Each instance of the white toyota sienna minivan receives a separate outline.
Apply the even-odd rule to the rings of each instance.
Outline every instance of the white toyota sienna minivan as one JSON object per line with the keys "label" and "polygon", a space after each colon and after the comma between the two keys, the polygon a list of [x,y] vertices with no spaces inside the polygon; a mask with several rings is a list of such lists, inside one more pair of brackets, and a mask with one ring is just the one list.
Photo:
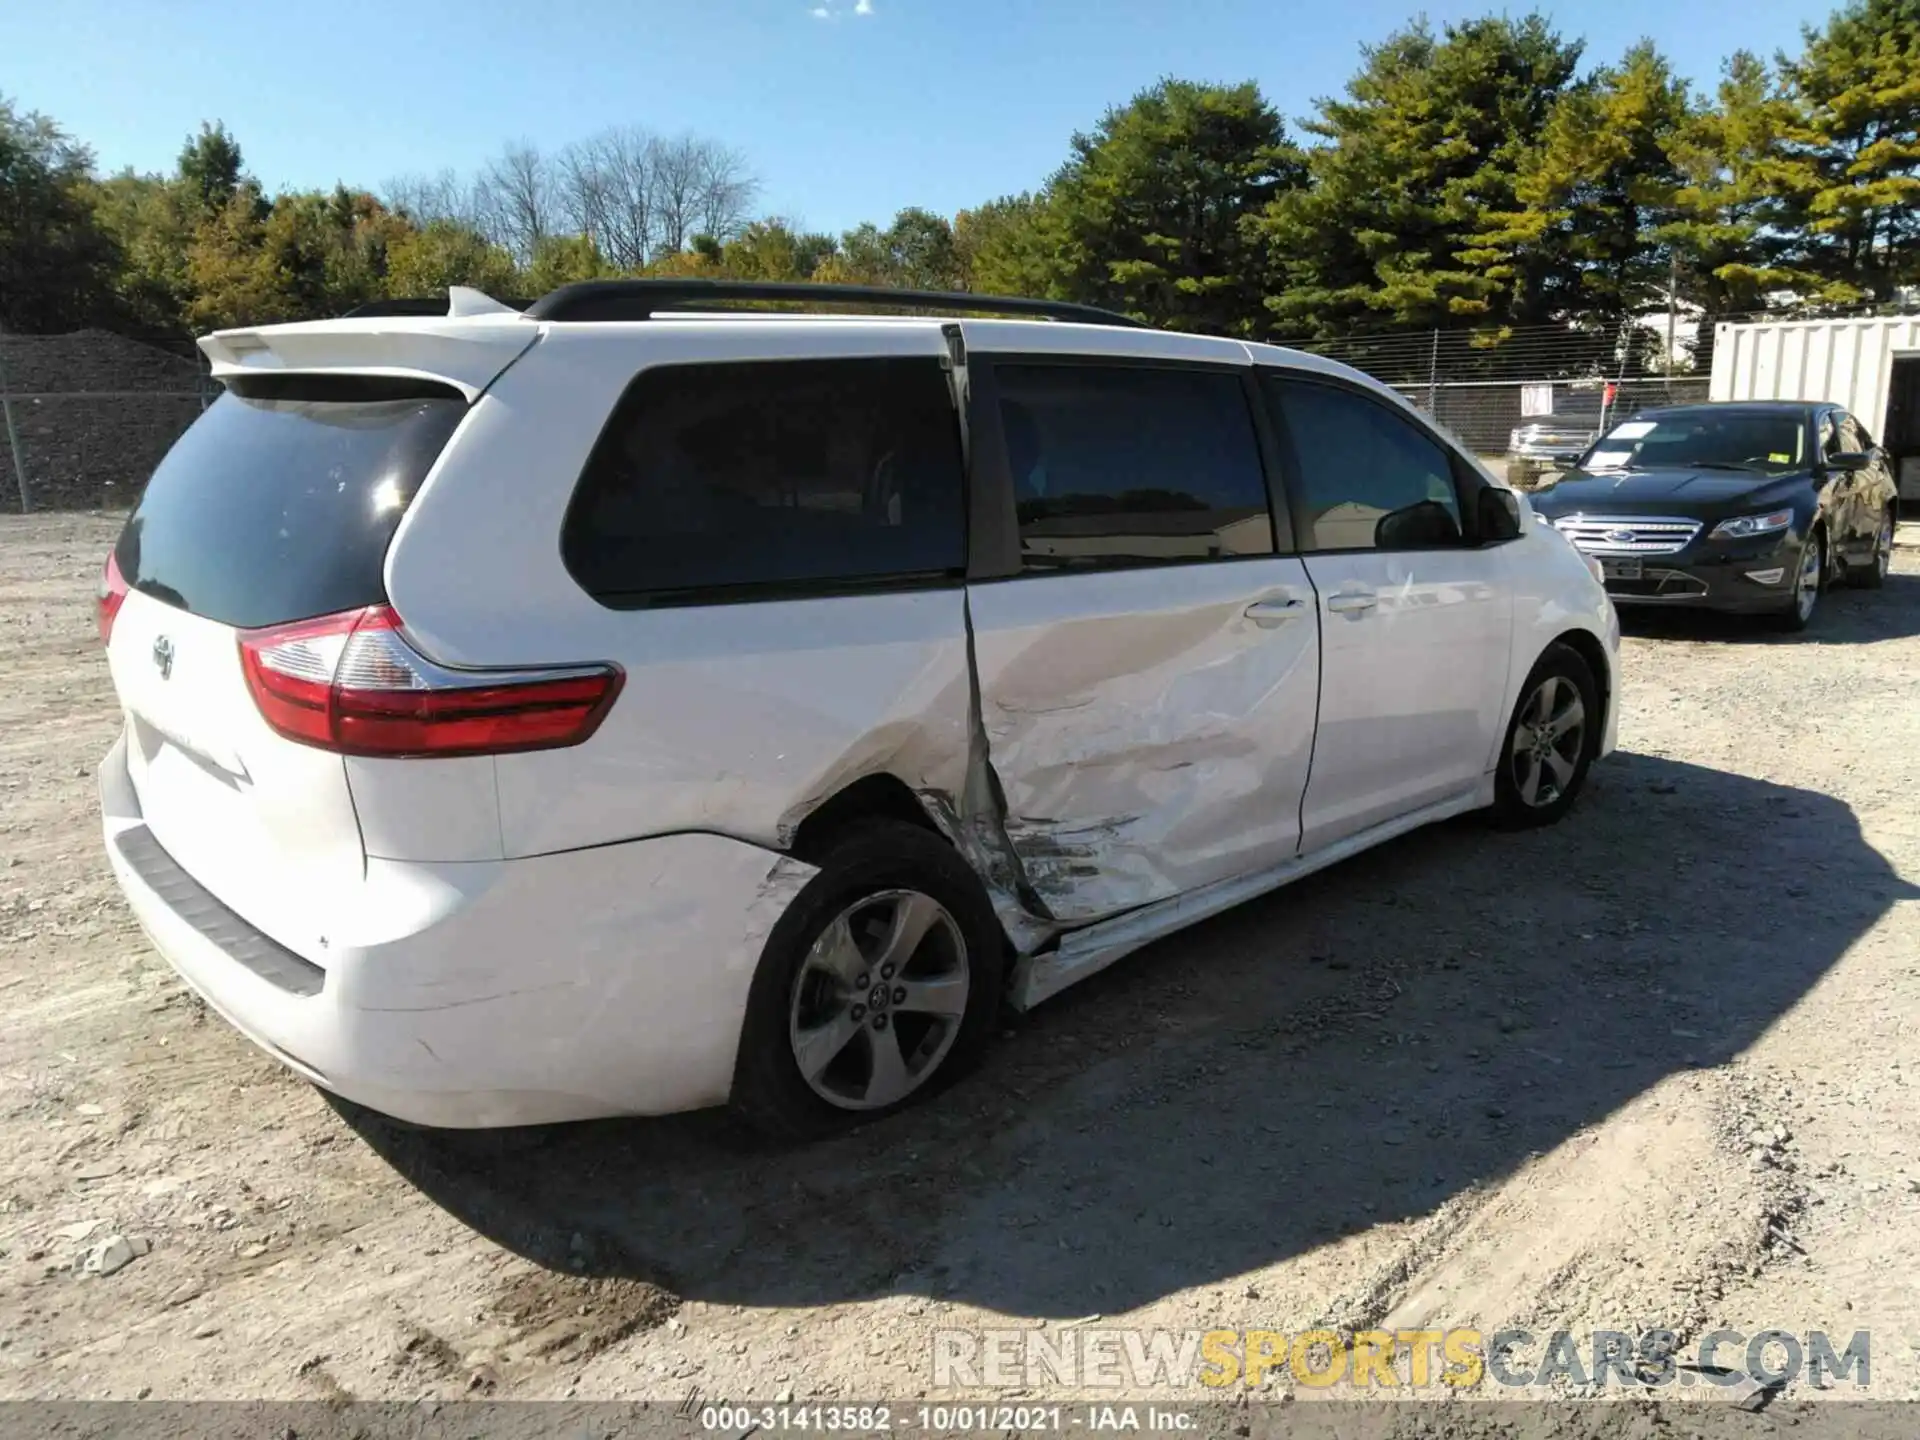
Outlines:
{"label": "white toyota sienna minivan", "polygon": [[[1614,739],[1617,623],[1591,564],[1395,392],[1346,367],[1280,348],[1152,330],[1078,306],[911,292],[643,281],[569,285],[520,310],[470,291],[326,321],[220,332],[200,342],[225,390],[160,464],[103,570],[99,620],[125,727],[100,771],[107,853],[154,945],[212,1007],[299,1074],[349,1100],[425,1126],[492,1127],[728,1104],[770,1131],[809,1135],[922,1097],[980,1050],[1000,1006],[1030,1007],[1155,938],[1418,826],[1477,808],[1512,826],[1558,819]],[[831,300],[865,315],[738,309],[764,300]]]}

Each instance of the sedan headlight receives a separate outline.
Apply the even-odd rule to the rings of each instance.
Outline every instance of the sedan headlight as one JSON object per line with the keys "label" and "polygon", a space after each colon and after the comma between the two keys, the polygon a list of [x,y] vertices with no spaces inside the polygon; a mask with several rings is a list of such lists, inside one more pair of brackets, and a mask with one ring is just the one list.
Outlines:
{"label": "sedan headlight", "polygon": [[1712,531],[1712,538],[1739,539],[1748,538],[1789,529],[1793,521],[1792,509],[1782,509],[1770,513],[1737,517],[1719,523]]}

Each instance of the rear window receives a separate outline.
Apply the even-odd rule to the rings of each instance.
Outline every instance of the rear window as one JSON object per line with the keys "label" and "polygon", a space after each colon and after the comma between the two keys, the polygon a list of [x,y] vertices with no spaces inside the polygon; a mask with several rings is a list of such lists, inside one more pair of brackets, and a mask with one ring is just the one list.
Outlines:
{"label": "rear window", "polygon": [[941,364],[930,357],[683,364],[646,370],[631,384],[597,444],[568,511],[562,538],[562,558],[581,587],[610,608],[630,608],[942,582],[965,572],[962,469],[956,416]]}
{"label": "rear window", "polygon": [[304,382],[291,393],[284,382],[261,394],[224,393],[184,434],[156,469],[114,552],[128,586],[180,609],[236,627],[256,627],[343,611],[383,601],[384,554],[404,511],[467,408],[457,392],[412,383],[354,379]]}

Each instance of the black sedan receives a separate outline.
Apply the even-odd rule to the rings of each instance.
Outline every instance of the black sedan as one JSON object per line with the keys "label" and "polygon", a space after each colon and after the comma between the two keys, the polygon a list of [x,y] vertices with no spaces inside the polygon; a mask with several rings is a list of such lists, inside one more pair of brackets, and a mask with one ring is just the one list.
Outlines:
{"label": "black sedan", "polygon": [[1611,428],[1580,457],[1574,469],[1528,497],[1535,511],[1602,566],[1607,589],[1617,603],[1687,606],[1770,616],[1787,629],[1802,630],[1814,615],[1823,588],[1840,580],[1875,588],[1883,583],[1891,559],[1897,489],[1887,458],[1853,417],[1830,403],[1742,402],[1649,409]]}

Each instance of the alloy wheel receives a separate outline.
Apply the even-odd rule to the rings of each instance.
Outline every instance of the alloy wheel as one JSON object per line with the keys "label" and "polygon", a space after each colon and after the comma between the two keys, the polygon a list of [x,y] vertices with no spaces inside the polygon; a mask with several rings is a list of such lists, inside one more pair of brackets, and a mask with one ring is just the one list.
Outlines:
{"label": "alloy wheel", "polygon": [[878,1110],[899,1102],[931,1078],[954,1045],[966,1014],[970,987],[969,954],[958,923],[941,903],[916,890],[901,889],[871,894],[851,904],[821,931],[795,976],[789,1010],[789,1039],[800,1074],[816,1095],[845,1110]]}
{"label": "alloy wheel", "polygon": [[1544,679],[1530,695],[1515,726],[1510,758],[1515,789],[1522,803],[1532,808],[1544,808],[1559,801],[1576,774],[1585,742],[1586,714],[1579,689],[1566,676],[1552,675]]}
{"label": "alloy wheel", "polygon": [[1818,601],[1822,577],[1822,546],[1817,537],[1810,537],[1803,548],[1803,553],[1796,584],[1795,605],[1799,618],[1803,623],[1811,617]]}

